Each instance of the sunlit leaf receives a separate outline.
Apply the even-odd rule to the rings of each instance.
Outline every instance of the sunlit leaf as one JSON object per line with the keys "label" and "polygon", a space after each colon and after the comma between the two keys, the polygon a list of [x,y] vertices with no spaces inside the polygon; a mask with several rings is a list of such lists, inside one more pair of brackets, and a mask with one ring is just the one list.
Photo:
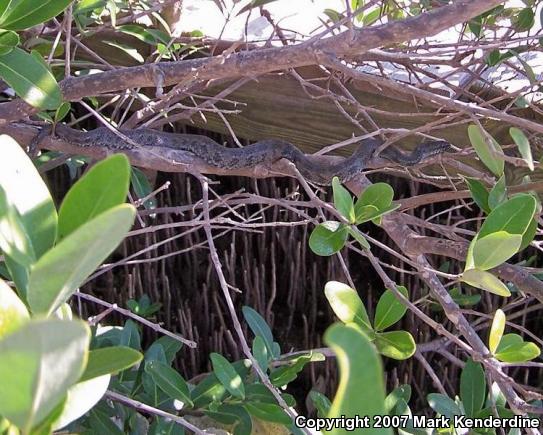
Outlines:
{"label": "sunlit leaf", "polygon": [[501,309],[497,309],[495,313],[491,327],[489,335],[489,349],[492,354],[494,354],[502,338],[505,327],[506,319],[505,313]]}
{"label": "sunlit leaf", "polygon": [[372,327],[365,307],[357,292],[345,284],[335,281],[330,281],[326,283],[324,292],[332,309],[336,315],[342,322],[347,323],[354,322],[366,332],[372,332]]}

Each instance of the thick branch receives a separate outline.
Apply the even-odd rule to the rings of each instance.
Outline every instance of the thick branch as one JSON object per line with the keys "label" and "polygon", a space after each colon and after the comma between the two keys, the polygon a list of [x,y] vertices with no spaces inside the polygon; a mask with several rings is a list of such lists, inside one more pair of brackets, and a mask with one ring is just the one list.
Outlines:
{"label": "thick branch", "polygon": [[[321,55],[343,57],[363,54],[371,49],[415,39],[428,37],[457,24],[465,21],[503,2],[498,0],[459,0],[454,3],[408,19],[355,30],[348,30],[336,36],[313,40],[297,45],[241,52],[223,56],[174,62],[164,62],[133,67],[122,68],[85,76],[68,78],[60,82],[64,99],[68,101],[76,101],[84,97],[135,87],[154,87],[161,80],[165,86],[195,81],[241,77],[251,77],[273,71],[316,64],[319,64]],[[34,109],[19,100],[0,105],[0,120],[9,121],[20,119],[25,114],[31,113]]]}

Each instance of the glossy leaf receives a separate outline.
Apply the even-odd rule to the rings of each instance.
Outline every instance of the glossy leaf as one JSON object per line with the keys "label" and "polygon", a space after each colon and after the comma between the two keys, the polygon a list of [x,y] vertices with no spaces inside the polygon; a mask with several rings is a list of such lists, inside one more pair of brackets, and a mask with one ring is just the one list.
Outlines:
{"label": "glossy leaf", "polygon": [[473,260],[475,268],[482,270],[489,270],[502,264],[518,252],[522,241],[522,236],[518,234],[510,234],[504,231],[498,231],[481,238],[477,238],[473,247]]}
{"label": "glossy leaf", "polygon": [[465,282],[470,285],[500,296],[509,297],[511,294],[506,285],[491,273],[477,269],[470,269],[463,272],[461,279],[461,281]]}
{"label": "glossy leaf", "polygon": [[229,433],[233,433],[233,435],[251,435],[253,425],[250,416],[245,408],[239,405],[222,404],[213,412],[206,411],[205,414],[222,423],[229,425],[233,425],[233,430],[229,430]]}
{"label": "glossy leaf", "polygon": [[66,401],[61,414],[52,427],[54,431],[61,429],[82,416],[95,406],[105,394],[108,388],[111,376],[109,375],[104,375],[84,381],[81,381],[68,389]]}
{"label": "glossy leaf", "polygon": [[534,172],[534,163],[532,155],[531,148],[529,141],[523,131],[515,127],[511,127],[509,130],[509,133],[512,138],[517,146],[522,157],[527,164],[530,170]]}
{"label": "glossy leaf", "polygon": [[530,244],[533,240],[536,234],[538,226],[538,222],[534,217],[530,223],[526,231],[522,236],[522,242],[519,251],[521,251],[529,246]]}
{"label": "glossy leaf", "polygon": [[265,342],[262,337],[256,336],[253,341],[252,349],[252,353],[256,360],[258,364],[264,373],[268,371],[268,361],[269,361],[267,349]]}
{"label": "glossy leaf", "polygon": [[298,373],[302,371],[306,364],[313,360],[311,355],[303,355],[297,357],[293,360],[292,360],[290,365],[284,365],[275,369],[271,371],[270,376],[270,380],[273,385],[277,387],[282,387],[286,385],[297,378]]}
{"label": "glossy leaf", "polygon": [[495,353],[502,338],[505,327],[506,319],[504,312],[499,308],[495,313],[491,327],[489,335],[489,349],[492,354]]}
{"label": "glossy leaf", "polygon": [[456,415],[462,415],[462,412],[456,403],[452,399],[445,395],[436,393],[432,393],[427,395],[427,399],[430,406],[433,410],[442,415],[451,418]]}
{"label": "glossy leaf", "polygon": [[532,195],[526,194],[519,194],[496,207],[488,216],[482,226],[479,232],[479,237],[481,238],[498,231],[505,231],[511,234],[524,234],[533,218],[536,208],[536,202]]}
{"label": "glossy leaf", "polygon": [[416,344],[411,334],[406,331],[391,331],[389,332],[381,332],[377,334],[374,343],[380,353],[385,356],[398,360],[404,360],[409,358],[416,352]]}
{"label": "glossy leaf", "polygon": [[0,278],[0,339],[6,335],[18,329],[29,320],[30,317],[27,308],[13,290]]}
{"label": "glossy leaf", "polygon": [[217,353],[211,353],[210,357],[213,367],[213,371],[219,380],[232,396],[239,398],[243,400],[245,397],[245,392],[242,379],[227,359]]}
{"label": "glossy leaf", "polygon": [[363,249],[369,250],[372,248],[371,247],[366,239],[361,232],[354,228],[349,227],[348,230],[349,234],[360,244]]}
{"label": "glossy leaf", "polygon": [[[340,374],[340,381],[331,407],[328,414],[329,418],[364,416],[384,415],[385,411],[384,403],[385,393],[382,364],[375,348],[367,337],[360,329],[338,324],[334,324],[325,331],[324,342],[336,353]],[[391,429],[372,427],[364,430],[364,434],[379,435],[388,435],[393,433]],[[344,429],[335,429],[331,433],[337,434],[342,433],[349,433]]]}
{"label": "glossy leaf", "polygon": [[350,193],[346,188],[342,186],[338,178],[339,177],[334,177],[332,181],[334,204],[335,207],[342,216],[350,223],[354,223],[355,219],[353,200]]}
{"label": "glossy leaf", "polygon": [[136,211],[131,205],[122,204],[103,213],[80,227],[40,258],[33,268],[30,277],[28,293],[28,301],[32,311],[36,313],[42,313],[47,315],[53,312],[73,294],[84,281],[107,257],[120,243],[132,225]]}
{"label": "glossy leaf", "polygon": [[143,358],[141,353],[129,347],[119,346],[109,347],[100,348],[89,351],[87,364],[84,372],[80,380],[82,382],[90,379],[108,374],[115,374],[136,364]]}
{"label": "glossy leaf", "polygon": [[504,159],[499,155],[503,155],[503,151],[497,142],[487,133],[481,130],[480,126],[473,125],[468,126],[468,135],[473,146],[478,156],[488,169],[499,177],[503,174],[504,168]]}
{"label": "glossy leaf", "polygon": [[90,339],[89,327],[82,321],[64,321],[52,319],[30,321],[0,341],[0,379],[2,379],[2,394],[0,394],[0,414],[26,432],[50,413],[64,397],[69,387],[76,383],[83,371],[86,360],[86,352]]}
{"label": "glossy leaf", "polygon": [[365,332],[372,332],[372,327],[365,307],[357,292],[345,284],[335,281],[328,281],[325,286],[325,295],[332,309],[336,315],[342,322],[347,323],[353,322],[362,328]]}
{"label": "glossy leaf", "polygon": [[461,374],[460,381],[460,396],[467,416],[472,417],[483,407],[486,395],[486,381],[484,371],[480,363],[475,363],[472,359],[468,359]]}
{"label": "glossy leaf", "polygon": [[54,110],[61,104],[62,100],[60,89],[54,77],[47,67],[23,50],[15,47],[8,53],[0,56],[0,76],[16,93],[20,97],[29,104],[39,109]]}
{"label": "glossy leaf", "polygon": [[148,198],[143,202],[143,206],[149,210],[155,209],[157,205],[157,200],[155,196],[151,195],[153,188],[144,172],[134,166],[131,170],[131,185],[138,199]]}
{"label": "glossy leaf", "polygon": [[385,401],[385,412],[389,415],[400,399],[407,403],[409,402],[411,395],[411,388],[409,384],[405,384],[397,387],[390,393],[386,396]]}
{"label": "glossy leaf", "polygon": [[470,191],[472,197],[481,210],[488,214],[492,210],[489,206],[488,201],[489,193],[483,183],[478,180],[474,178],[464,177]]}
{"label": "glossy leaf", "polygon": [[265,421],[273,422],[282,424],[287,425],[292,423],[291,419],[287,413],[278,405],[269,403],[247,402],[244,406],[249,413],[252,416]]}
{"label": "glossy leaf", "polygon": [[190,398],[190,392],[187,383],[179,373],[169,366],[157,361],[150,361],[145,364],[145,371],[150,374],[153,380],[159,388],[167,394],[170,398],[178,400],[190,407],[194,406]]}
{"label": "glossy leaf", "polygon": [[21,217],[17,209],[10,202],[3,188],[0,185],[0,248],[4,254],[8,256],[22,266],[28,269],[36,260],[36,255],[32,243],[24,225]]}
{"label": "glossy leaf", "polygon": [[125,202],[129,187],[130,173],[130,166],[127,157],[123,154],[117,154],[99,162],[74,184],[65,197],[59,211],[59,236],[63,238],[93,218],[110,209]]}
{"label": "glossy leaf", "polygon": [[[378,301],[375,313],[374,325],[375,331],[381,331],[398,322],[404,315],[407,310],[407,308],[401,301],[397,299],[393,291],[386,289]],[[398,291],[408,298],[408,292],[406,288],[402,286],[397,286]]]}
{"label": "glossy leaf", "polygon": [[245,319],[250,328],[255,335],[256,336],[260,336],[265,342],[268,353],[268,355],[276,357],[280,356],[274,354],[273,344],[274,342],[272,332],[269,326],[266,322],[264,318],[256,311],[249,306],[242,307],[242,312]]}
{"label": "glossy leaf", "polygon": [[53,200],[45,183],[34,165],[20,145],[10,137],[6,135],[0,135],[0,146],[2,150],[2,159],[0,159],[0,185],[4,190],[10,203],[15,207],[20,215],[26,231],[30,238],[35,254],[38,258],[53,245],[56,238],[57,228],[57,214]]}
{"label": "glossy leaf", "polygon": [[312,232],[309,239],[309,246],[314,253],[321,256],[330,256],[337,252],[343,248],[347,239],[348,234],[347,227],[339,222],[335,221],[326,221],[326,222],[319,224]]}
{"label": "glossy leaf", "polygon": [[365,189],[357,200],[355,206],[355,210],[360,207],[366,206],[370,205],[375,207],[379,210],[385,209],[391,205],[394,196],[394,192],[392,188],[389,184],[380,182],[381,183],[375,183],[369,186]]}
{"label": "glossy leaf", "polygon": [[537,345],[531,342],[524,342],[521,336],[514,334],[507,334],[502,337],[495,353],[496,358],[501,361],[510,363],[525,362],[538,357],[541,352]]}
{"label": "glossy leaf", "polygon": [[33,0],[20,0],[12,2],[4,12],[0,18],[0,27],[12,30],[21,30],[26,29],[41,23],[45,22],[61,13],[71,2],[71,0],[41,0],[38,4]]}
{"label": "glossy leaf", "polygon": [[141,350],[141,339],[138,327],[134,321],[130,319],[128,319],[125,324],[121,331],[120,338],[120,342],[119,342],[122,346],[129,347],[136,350]]}

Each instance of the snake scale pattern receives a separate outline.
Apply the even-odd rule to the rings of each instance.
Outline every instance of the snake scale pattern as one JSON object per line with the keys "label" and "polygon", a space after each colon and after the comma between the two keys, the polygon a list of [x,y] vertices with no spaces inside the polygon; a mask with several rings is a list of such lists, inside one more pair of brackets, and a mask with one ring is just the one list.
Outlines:
{"label": "snake scale pattern", "polygon": [[[289,142],[277,139],[262,140],[242,148],[227,148],[206,136],[190,134],[175,134],[144,128],[132,130],[118,130],[129,139],[130,143],[104,126],[87,132],[73,129],[63,124],[56,124],[54,131],[55,136],[74,145],[84,147],[103,147],[115,151],[129,150],[138,147],[151,150],[161,148],[188,151],[211,166],[223,169],[231,169],[250,168],[260,164],[270,165],[283,158],[292,162],[307,180],[320,185],[329,185],[335,175],[343,182],[350,180],[363,171],[368,161],[383,142],[377,138],[364,139],[356,151],[349,157],[337,163],[323,163],[308,157],[298,148]],[[422,143],[410,153],[405,153],[390,145],[378,155],[398,165],[407,166],[415,165],[430,157],[452,150],[451,144],[443,140],[435,140]]]}

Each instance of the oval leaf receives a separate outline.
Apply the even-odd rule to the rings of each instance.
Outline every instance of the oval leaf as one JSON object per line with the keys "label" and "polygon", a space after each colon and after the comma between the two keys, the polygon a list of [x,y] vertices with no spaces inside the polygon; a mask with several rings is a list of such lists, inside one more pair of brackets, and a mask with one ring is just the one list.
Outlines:
{"label": "oval leaf", "polygon": [[473,259],[474,267],[481,270],[489,270],[502,264],[519,251],[522,240],[522,236],[518,234],[510,234],[504,231],[499,231],[477,239],[473,247]]}
{"label": "oval leaf", "polygon": [[329,281],[325,286],[325,295],[333,311],[340,320],[345,323],[354,323],[361,327],[364,331],[371,333],[373,329],[366,311],[365,306],[355,290],[344,284],[336,281]]}
{"label": "oval leaf", "polygon": [[416,344],[411,334],[406,331],[390,331],[390,332],[377,333],[375,340],[375,345],[381,354],[397,360],[404,360],[409,358],[416,352]]}
{"label": "oval leaf", "polygon": [[478,125],[470,125],[468,128],[468,136],[478,156],[485,166],[498,177],[502,176],[504,169],[504,160],[499,155],[503,155],[503,151],[499,145],[487,132],[482,130]]}
{"label": "oval leaf", "polygon": [[338,178],[339,177],[334,177],[332,181],[334,204],[335,207],[344,218],[351,223],[354,223],[355,219],[353,203],[352,197],[346,188],[342,186]]}
{"label": "oval leaf", "polygon": [[270,403],[254,402],[249,402],[244,405],[245,409],[249,412],[249,414],[261,420],[278,423],[285,425],[288,425],[292,423],[292,421],[288,414],[279,406],[275,404]]}
{"label": "oval leaf", "polygon": [[12,3],[4,13],[0,19],[0,27],[12,30],[23,30],[41,23],[45,22],[61,13],[71,2],[71,0],[42,0],[38,3],[33,0],[20,0]]}
{"label": "oval leaf", "polygon": [[495,314],[493,320],[490,331],[489,338],[489,350],[493,355],[497,349],[500,342],[502,338],[505,327],[506,317],[504,313],[501,309],[498,309]]}
{"label": "oval leaf", "polygon": [[460,377],[460,396],[467,416],[471,417],[475,416],[475,413],[482,409],[486,395],[486,381],[484,371],[480,363],[475,363],[472,359],[468,359]]}
{"label": "oval leaf", "polygon": [[143,357],[141,353],[129,347],[121,346],[94,349],[90,351],[88,356],[88,360],[85,371],[79,381],[81,382],[108,374],[115,374],[120,371],[124,370],[138,363]]}
{"label": "oval leaf", "polygon": [[[407,308],[401,301],[397,299],[394,293],[387,288],[381,296],[377,304],[374,322],[374,327],[376,331],[381,331],[398,322],[403,316],[407,310]],[[408,295],[408,292],[406,288],[402,286],[397,286],[397,288],[407,299]]]}
{"label": "oval leaf", "polygon": [[488,201],[489,193],[483,183],[474,178],[464,177],[470,191],[472,197],[481,210],[488,214],[491,210]]}
{"label": "oval leaf", "polygon": [[449,418],[451,418],[456,415],[462,415],[462,412],[456,403],[452,399],[445,395],[437,393],[432,393],[427,396],[428,402],[431,408],[438,413]]}
{"label": "oval leaf", "polygon": [[0,29],[0,56],[9,53],[13,48],[19,44],[19,38],[18,34],[10,30],[6,30]]}
{"label": "oval leaf", "polygon": [[517,146],[522,157],[525,161],[531,171],[534,171],[534,164],[530,144],[527,137],[525,135],[521,130],[515,127],[511,127],[509,130],[509,133],[512,138]]}
{"label": "oval leaf", "polygon": [[0,75],[7,84],[14,89],[17,95],[31,105],[38,108],[46,110],[54,110],[61,104],[62,100],[60,89],[53,75],[46,66],[31,55],[16,47],[8,53],[0,56]]}
{"label": "oval leaf", "polygon": [[347,227],[339,222],[333,221],[328,221],[318,225],[312,232],[309,241],[309,245],[312,251],[318,255],[325,256],[330,256],[337,252],[343,248],[347,239],[348,234]]}
{"label": "oval leaf", "polygon": [[42,313],[47,315],[53,312],[72,295],[84,281],[107,257],[120,243],[132,225],[136,211],[132,205],[122,204],[103,213],[80,227],[40,258],[33,268],[30,276],[28,294],[28,302],[33,313]]}
{"label": "oval leaf", "polygon": [[468,269],[462,274],[461,281],[480,289],[496,294],[500,296],[509,297],[511,294],[507,286],[496,277],[490,273],[479,269]]}
{"label": "oval leaf", "polygon": [[245,397],[245,391],[242,379],[228,360],[221,355],[216,353],[211,353],[210,358],[212,362],[214,373],[225,388],[234,396],[243,400]]}
{"label": "oval leaf", "polygon": [[190,407],[194,406],[190,398],[190,392],[187,384],[183,377],[172,368],[164,364],[157,361],[150,361],[145,364],[145,371],[150,374],[153,380],[159,388],[167,394],[170,398],[179,400]]}
{"label": "oval leaf", "polygon": [[500,231],[504,231],[511,234],[524,234],[529,226],[536,210],[536,201],[532,195],[526,194],[519,194],[506,201],[495,208],[492,211],[485,220],[479,232],[479,237],[481,238],[493,233]]}
{"label": "oval leaf", "polygon": [[127,157],[123,154],[117,154],[101,161],[94,166],[79,180],[74,184],[65,197],[60,208],[58,218],[59,236],[64,237],[71,233],[82,225],[103,212],[125,202],[128,191],[130,178],[130,166]]}

